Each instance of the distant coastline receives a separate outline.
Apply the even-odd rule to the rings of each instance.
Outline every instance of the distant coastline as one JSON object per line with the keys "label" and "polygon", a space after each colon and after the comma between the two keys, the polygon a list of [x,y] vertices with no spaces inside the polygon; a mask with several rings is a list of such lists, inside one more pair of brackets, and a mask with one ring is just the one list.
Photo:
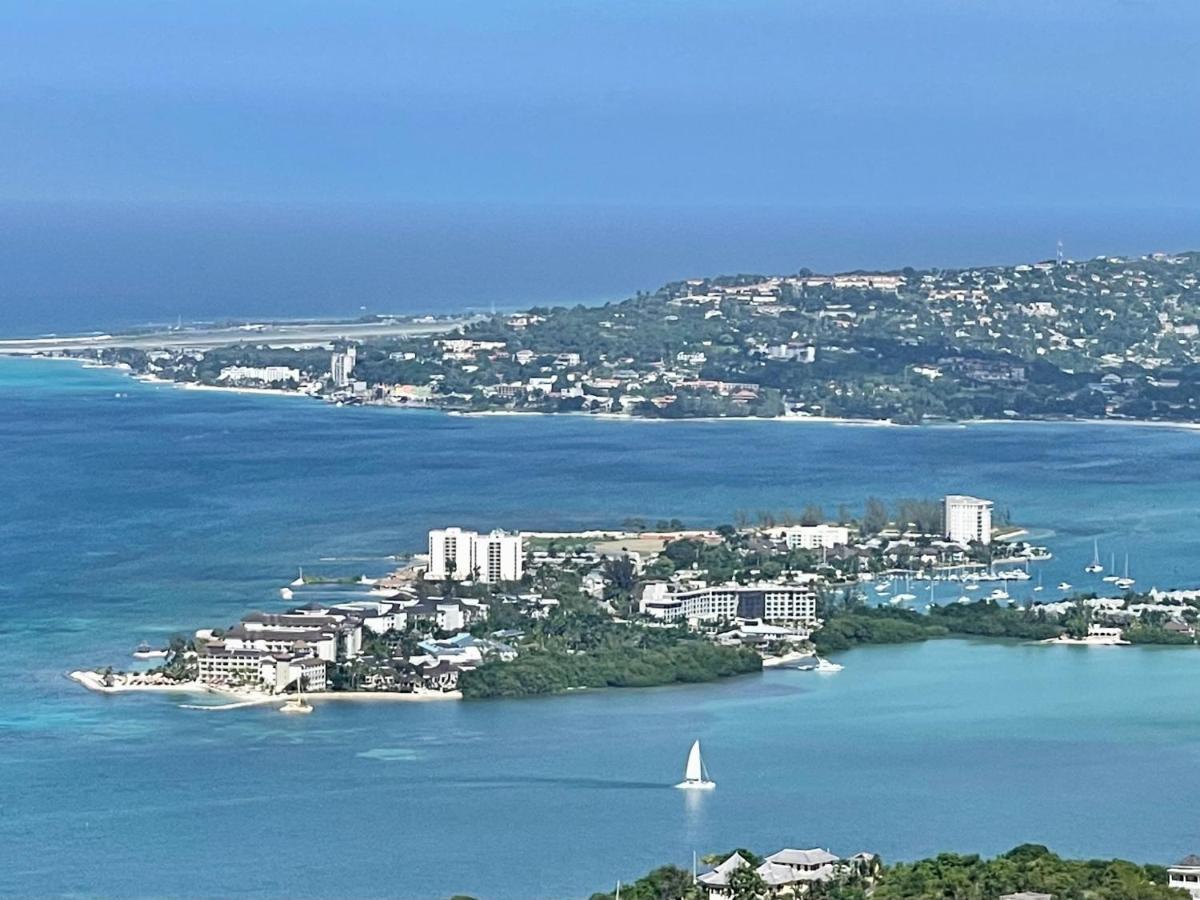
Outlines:
{"label": "distant coastline", "polygon": [[[601,421],[663,423],[733,423],[764,422],[911,429],[947,429],[977,426],[1030,425],[1072,425],[1154,427],[1187,431],[1200,431],[1200,422],[1176,421],[1156,419],[1107,418],[1065,416],[1033,418],[979,418],[902,423],[884,419],[796,415],[762,416],[722,416],[673,418],[655,418],[622,413],[548,412],[533,410],[470,410],[448,409],[432,404],[361,404],[365,407],[405,412],[427,412],[456,417],[477,419],[525,417],[587,419]],[[175,381],[150,375],[139,375],[120,365],[97,363],[71,356],[18,355],[0,353],[0,358],[71,363],[83,369],[104,369],[118,372],[142,384],[218,394],[315,400],[321,399],[302,392],[282,389],[213,385]]]}

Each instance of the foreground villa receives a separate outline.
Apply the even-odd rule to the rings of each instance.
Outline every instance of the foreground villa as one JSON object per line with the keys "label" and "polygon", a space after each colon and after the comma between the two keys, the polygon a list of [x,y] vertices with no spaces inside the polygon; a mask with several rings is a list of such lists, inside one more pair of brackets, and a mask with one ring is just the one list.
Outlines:
{"label": "foreground villa", "polygon": [[1176,864],[1168,868],[1169,887],[1185,891],[1195,900],[1200,900],[1200,856],[1190,854]]}
{"label": "foreground villa", "polygon": [[[854,876],[872,878],[877,867],[877,859],[874,854],[861,852],[845,860],[825,849],[815,848],[805,850],[783,849],[767,857],[755,870],[766,885],[771,897],[787,897],[806,893],[810,884],[817,882],[831,882]],[[741,855],[735,852],[708,872],[698,876],[697,882],[711,900],[729,900],[732,896],[730,889],[730,880],[736,870],[753,865]]]}

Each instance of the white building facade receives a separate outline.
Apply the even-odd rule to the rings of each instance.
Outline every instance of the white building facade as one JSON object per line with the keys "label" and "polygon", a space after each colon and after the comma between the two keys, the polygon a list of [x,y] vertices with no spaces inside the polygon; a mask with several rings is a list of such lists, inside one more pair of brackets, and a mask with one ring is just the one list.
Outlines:
{"label": "white building facade", "polygon": [[1200,900],[1200,857],[1193,855],[1189,855],[1175,865],[1168,868],[1168,887],[1185,891],[1195,900]]}
{"label": "white building facade", "polygon": [[299,383],[301,376],[300,369],[281,366],[253,367],[240,366],[223,367],[217,380],[235,382],[260,382],[269,384],[286,382],[291,381]]}
{"label": "white building facade", "polygon": [[976,541],[985,545],[991,543],[993,501],[965,495],[946,495],[943,501],[943,537],[958,543],[965,544]]}
{"label": "white building facade", "polygon": [[431,529],[428,542],[429,556],[428,578],[438,580],[446,579],[478,581],[484,583],[513,582],[522,579],[524,558],[523,543],[520,535],[496,530],[484,535],[459,528]]}
{"label": "white building facade", "polygon": [[769,536],[775,539],[784,541],[789,549],[804,549],[809,550],[825,548],[829,549],[849,544],[849,527],[828,524],[784,526],[768,531]]}

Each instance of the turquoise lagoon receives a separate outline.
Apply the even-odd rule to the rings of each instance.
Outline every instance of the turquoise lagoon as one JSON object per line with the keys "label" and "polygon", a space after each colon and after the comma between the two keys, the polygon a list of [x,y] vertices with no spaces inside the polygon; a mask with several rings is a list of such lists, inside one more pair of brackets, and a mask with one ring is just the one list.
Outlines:
{"label": "turquoise lagoon", "polygon": [[[1170,648],[1062,648],[955,640],[846,652],[839,675],[776,672],[710,685],[490,703],[338,703],[298,721],[264,709],[211,714],[177,708],[183,697],[90,695],[62,677],[73,667],[127,663],[133,645],[201,625],[228,623],[250,608],[273,609],[296,568],[339,574],[385,571],[389,554],[419,549],[427,528],[444,523],[545,529],[617,525],[631,515],[717,525],[736,512],[860,504],[865,496],[929,496],[957,490],[995,498],[1055,552],[1042,580],[1093,587],[1082,571],[1096,538],[1103,553],[1129,554],[1139,586],[1200,585],[1200,435],[1183,429],[1052,424],[911,428],[772,423],[658,423],[534,417],[475,418],[325,406],[301,400],[192,392],[135,383],[118,373],[53,362],[0,360],[0,895],[18,896],[288,896],[549,898],[583,896],[666,861],[690,864],[692,851],[820,845],[902,859],[945,849],[993,852],[1030,840],[1067,852],[1167,861],[1200,847],[1191,780],[1200,762],[1200,652]],[[718,789],[703,798],[674,791],[690,740],[700,738]]]}

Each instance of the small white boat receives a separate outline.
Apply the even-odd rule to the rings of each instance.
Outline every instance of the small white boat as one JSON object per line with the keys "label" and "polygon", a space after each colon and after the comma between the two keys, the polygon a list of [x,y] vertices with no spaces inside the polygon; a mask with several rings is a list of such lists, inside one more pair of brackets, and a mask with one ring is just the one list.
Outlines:
{"label": "small white boat", "polygon": [[996,588],[988,596],[988,600],[1007,600],[1010,596],[1007,591],[1001,588]]}
{"label": "small white boat", "polygon": [[1092,562],[1085,567],[1084,571],[1090,574],[1102,572],[1104,568],[1100,561],[1098,553],[1098,542],[1094,540],[1094,553]]}
{"label": "small white boat", "polygon": [[133,658],[142,660],[149,659],[165,658],[168,654],[168,649],[157,649],[153,648],[144,641],[140,643],[132,654]]}
{"label": "small white boat", "polygon": [[893,596],[890,601],[892,604],[896,604],[914,601],[917,599],[916,595],[909,593],[902,593]]}
{"label": "small white boat", "polygon": [[685,780],[675,785],[678,789],[696,790],[712,790],[717,786],[709,777],[703,762],[700,749],[700,741],[696,740],[690,749],[685,769]]}
{"label": "small white boat", "polygon": [[306,583],[304,579],[302,567],[301,569],[300,567],[298,577],[290,583],[290,587],[303,587]]}
{"label": "small white boat", "polygon": [[282,600],[292,600],[294,596],[294,593],[290,587],[284,587],[279,590]]}
{"label": "small white boat", "polygon": [[1067,591],[1072,589],[1072,584],[1064,581],[1058,584],[1057,589],[1061,591]]}
{"label": "small white boat", "polygon": [[972,591],[979,589],[979,583],[970,583],[965,586],[965,590]]}
{"label": "small white boat", "polygon": [[815,668],[816,672],[831,673],[843,671],[843,666],[823,658],[817,657],[817,664]]}
{"label": "small white boat", "polygon": [[972,602],[972,597],[965,595],[960,595],[957,599],[956,603],[963,604],[967,604]]}

